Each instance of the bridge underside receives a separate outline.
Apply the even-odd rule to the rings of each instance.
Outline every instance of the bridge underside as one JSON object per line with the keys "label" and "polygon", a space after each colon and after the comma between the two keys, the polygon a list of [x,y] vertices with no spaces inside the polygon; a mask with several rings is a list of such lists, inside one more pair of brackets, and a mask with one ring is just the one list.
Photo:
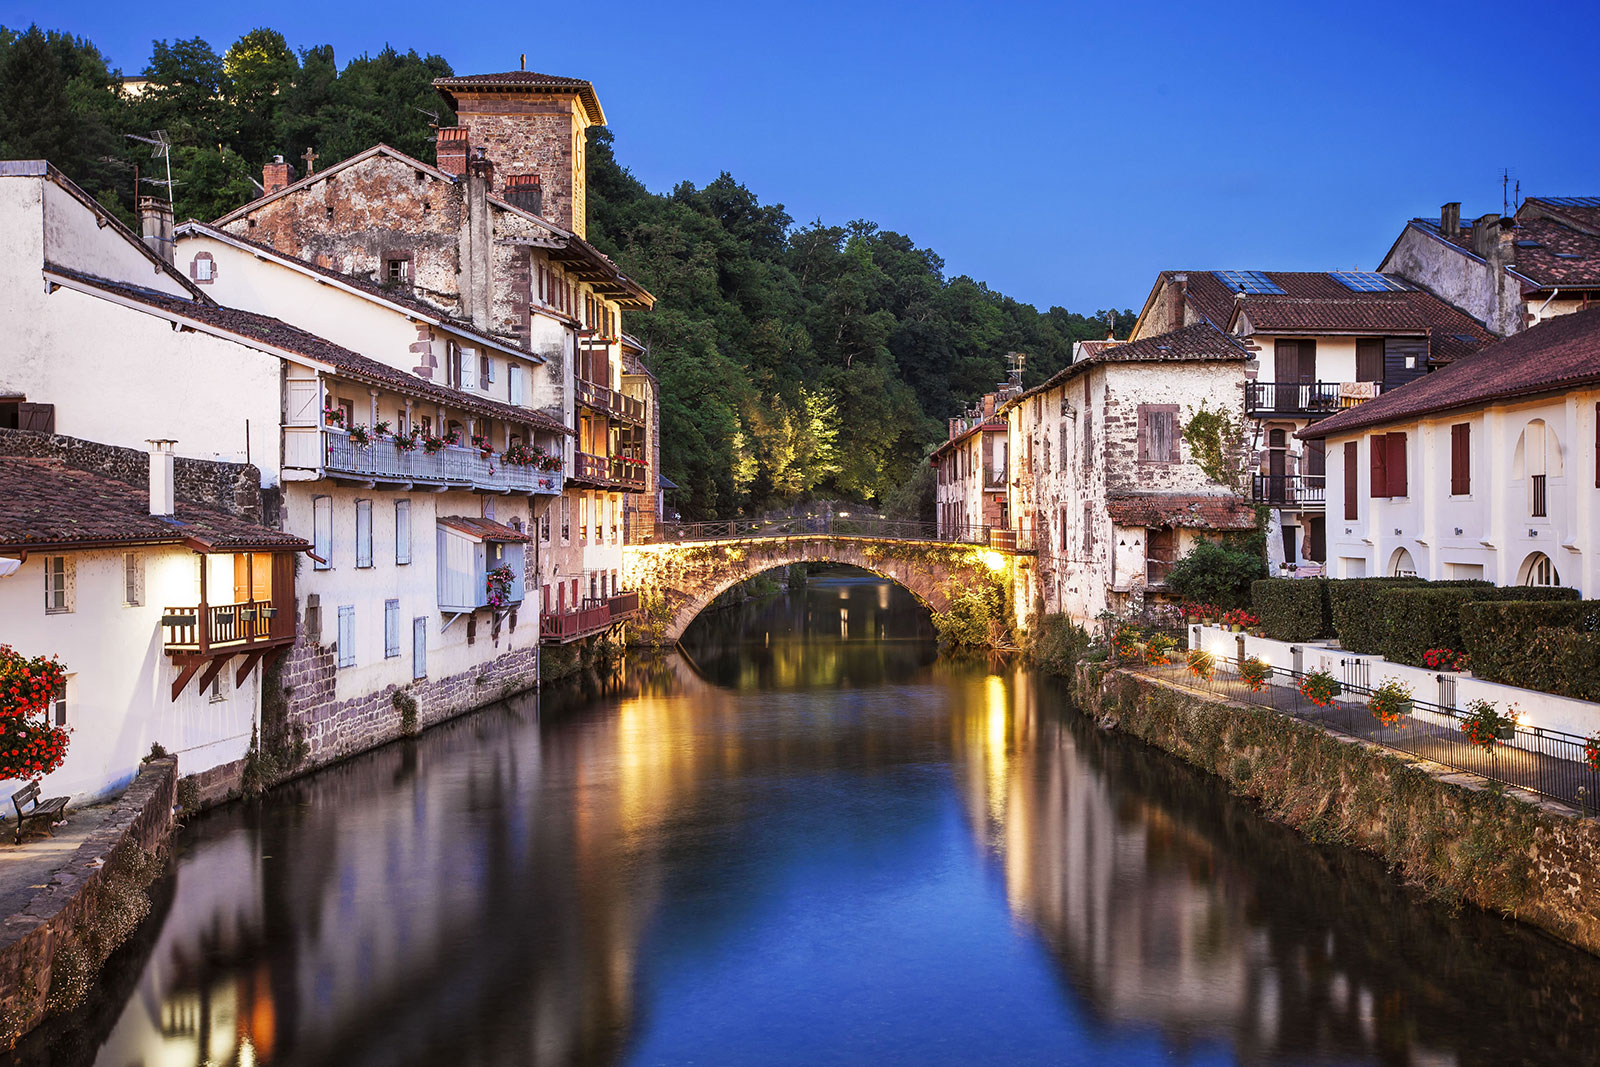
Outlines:
{"label": "bridge underside", "polygon": [[1008,570],[1009,554],[981,546],[935,541],[920,541],[829,535],[811,535],[791,537],[747,538],[668,544],[626,546],[624,550],[624,582],[641,593],[641,618],[632,635],[637,644],[674,645],[695,617],[723,591],[764,571],[797,563],[830,563],[860,568],[901,584],[934,613],[948,611],[953,597],[974,582],[987,581]]}

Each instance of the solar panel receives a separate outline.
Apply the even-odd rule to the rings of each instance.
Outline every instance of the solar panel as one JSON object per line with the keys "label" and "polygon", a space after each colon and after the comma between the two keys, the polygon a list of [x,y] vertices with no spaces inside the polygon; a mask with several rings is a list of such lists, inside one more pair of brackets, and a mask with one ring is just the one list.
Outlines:
{"label": "solar panel", "polygon": [[1273,295],[1283,295],[1286,291],[1261,272],[1255,271],[1213,271],[1214,276],[1233,292],[1244,292],[1250,294]]}
{"label": "solar panel", "polygon": [[1407,286],[1400,282],[1377,272],[1359,271],[1330,271],[1327,275],[1354,292],[1407,291]]}

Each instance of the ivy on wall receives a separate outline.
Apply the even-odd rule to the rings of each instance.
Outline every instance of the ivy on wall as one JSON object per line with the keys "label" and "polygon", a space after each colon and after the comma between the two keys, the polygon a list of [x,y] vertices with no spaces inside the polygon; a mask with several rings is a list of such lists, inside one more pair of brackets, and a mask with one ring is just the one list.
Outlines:
{"label": "ivy on wall", "polygon": [[1183,437],[1196,463],[1210,479],[1242,493],[1244,489],[1245,459],[1245,421],[1221,410],[1211,410],[1203,399],[1182,427]]}

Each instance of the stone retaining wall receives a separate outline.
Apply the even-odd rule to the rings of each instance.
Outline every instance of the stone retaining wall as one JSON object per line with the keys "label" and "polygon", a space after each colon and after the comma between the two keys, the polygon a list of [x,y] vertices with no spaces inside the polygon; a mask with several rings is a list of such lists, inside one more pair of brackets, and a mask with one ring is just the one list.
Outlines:
{"label": "stone retaining wall", "polygon": [[[161,855],[174,826],[172,811],[176,799],[177,761],[171,758],[146,763],[128,789],[113,803],[113,812],[105,825],[86,838],[19,912],[0,921],[0,1038],[9,1046],[57,1007],[71,1007],[74,990],[63,986],[89,987],[105,958],[136,927],[144,912],[124,898],[129,891],[140,893],[157,867],[148,858]],[[58,954],[71,957],[72,977],[58,971]]]}
{"label": "stone retaining wall", "polygon": [[1255,798],[1272,814],[1314,839],[1361,847],[1384,858],[1402,877],[1446,899],[1459,899],[1531,924],[1590,952],[1600,953],[1600,820],[1579,818],[1571,809],[1520,790],[1506,788],[1261,708],[1220,700],[1159,679],[1095,664],[1081,664],[1073,680],[1075,702],[1085,712],[1227,780],[1235,791]]}

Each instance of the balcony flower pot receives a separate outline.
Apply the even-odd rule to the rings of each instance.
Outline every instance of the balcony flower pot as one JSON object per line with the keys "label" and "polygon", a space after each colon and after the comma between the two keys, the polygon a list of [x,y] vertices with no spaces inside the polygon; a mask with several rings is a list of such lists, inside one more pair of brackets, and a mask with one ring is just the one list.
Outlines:
{"label": "balcony flower pot", "polygon": [[278,608],[269,606],[261,609],[262,618],[270,619],[274,618],[278,612]]}
{"label": "balcony flower pot", "polygon": [[181,627],[194,626],[197,622],[197,617],[192,614],[168,614],[162,616],[161,626]]}
{"label": "balcony flower pot", "polygon": [[239,614],[241,621],[247,622],[254,621],[257,615],[257,609],[249,608],[240,609]]}

